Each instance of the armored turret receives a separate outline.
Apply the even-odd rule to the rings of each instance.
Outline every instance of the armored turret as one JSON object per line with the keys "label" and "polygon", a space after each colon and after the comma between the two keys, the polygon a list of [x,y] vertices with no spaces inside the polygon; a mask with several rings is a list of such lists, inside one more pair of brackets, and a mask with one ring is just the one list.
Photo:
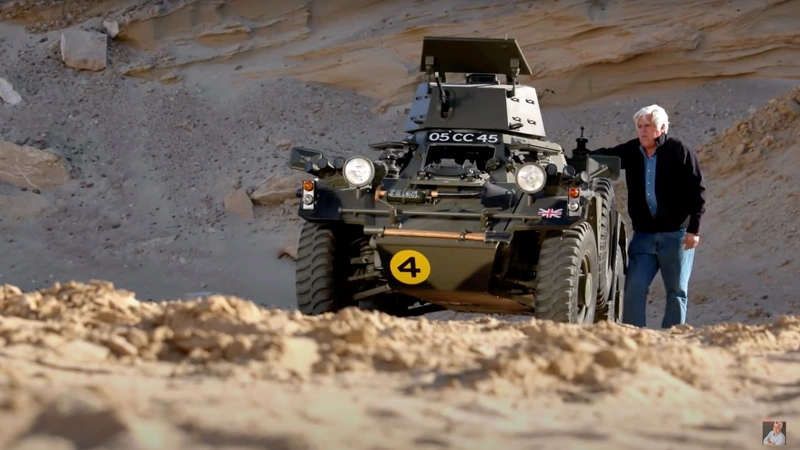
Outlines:
{"label": "armored turret", "polygon": [[[499,132],[537,139],[546,138],[536,88],[518,84],[519,75],[531,75],[531,70],[516,40],[488,38],[446,37],[424,37],[419,71],[427,73],[428,81],[418,84],[404,130],[409,133],[430,129],[464,129]],[[448,74],[464,74],[464,83],[448,83]],[[499,74],[505,76],[503,82],[497,78]]]}

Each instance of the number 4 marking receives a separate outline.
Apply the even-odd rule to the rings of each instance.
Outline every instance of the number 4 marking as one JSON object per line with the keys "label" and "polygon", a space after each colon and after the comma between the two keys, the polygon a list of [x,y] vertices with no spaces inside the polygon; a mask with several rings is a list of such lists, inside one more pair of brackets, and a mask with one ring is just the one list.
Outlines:
{"label": "number 4 marking", "polygon": [[416,263],[416,258],[413,256],[411,256],[398,266],[398,272],[410,273],[412,278],[416,278],[418,273],[422,272],[422,270],[417,268]]}
{"label": "number 4 marking", "polygon": [[406,249],[408,250],[401,250],[392,257],[389,265],[392,275],[398,282],[409,285],[416,285],[425,282],[431,274],[431,268],[430,263],[425,255],[415,250]]}

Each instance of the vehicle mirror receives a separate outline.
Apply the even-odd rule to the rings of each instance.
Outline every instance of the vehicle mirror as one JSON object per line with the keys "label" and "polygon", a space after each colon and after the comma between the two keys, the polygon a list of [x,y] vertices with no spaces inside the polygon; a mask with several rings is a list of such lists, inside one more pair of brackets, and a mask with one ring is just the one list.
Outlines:
{"label": "vehicle mirror", "polygon": [[587,171],[591,178],[604,176],[615,180],[619,178],[621,171],[621,158],[616,156],[594,155],[590,155],[587,161]]}
{"label": "vehicle mirror", "polygon": [[322,152],[317,150],[300,147],[293,147],[290,152],[289,167],[296,170],[305,171],[309,162],[314,166],[317,166],[317,164],[324,156]]}

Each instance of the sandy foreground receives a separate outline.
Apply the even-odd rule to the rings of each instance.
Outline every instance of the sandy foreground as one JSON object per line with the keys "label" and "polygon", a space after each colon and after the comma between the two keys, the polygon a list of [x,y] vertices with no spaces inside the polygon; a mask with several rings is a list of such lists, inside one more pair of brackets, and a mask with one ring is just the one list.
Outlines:
{"label": "sandy foreground", "polygon": [[[798,83],[800,2],[790,1],[747,2],[665,1],[657,21],[644,3],[580,1],[515,2],[493,1],[282,1],[265,10],[261,0],[79,0],[0,2],[0,211],[0,449],[408,449],[412,448],[731,449],[761,447],[763,420],[786,420],[788,446],[797,446],[794,430],[800,420],[800,282],[797,185],[800,181],[800,90]],[[400,137],[405,108],[417,81],[419,43],[425,35],[503,35],[519,40],[535,74],[523,80],[540,92],[548,137],[569,150],[584,125],[593,149],[633,138],[632,112],[657,102],[670,112],[670,132],[697,149],[708,183],[709,200],[690,290],[689,324],[667,332],[601,323],[586,328],[515,318],[439,313],[412,320],[352,310],[322,317],[302,317],[295,311],[292,251],[299,225],[293,192],[297,177],[284,167],[291,145],[317,147],[331,156],[369,154],[365,144]],[[659,326],[664,288],[658,276],[651,291],[648,325]],[[76,30],[91,31],[94,39],[71,35],[68,59],[61,54],[61,33]],[[624,212],[625,187],[618,184],[619,205]]]}
{"label": "sandy foreground", "polygon": [[129,448],[134,449],[199,448],[253,449],[394,448],[752,448],[760,443],[761,419],[800,419],[800,319],[784,315],[765,325],[728,324],[696,328],[688,326],[667,333],[601,323],[587,328],[536,321],[508,322],[489,317],[460,322],[400,319],[350,309],[331,316],[310,318],[280,310],[267,310],[239,298],[215,296],[195,300],[154,303],[137,301],[132,294],[99,281],[91,284],[69,283],[26,295],[7,285],[0,299],[0,380],[2,384],[0,446],[11,449]]}

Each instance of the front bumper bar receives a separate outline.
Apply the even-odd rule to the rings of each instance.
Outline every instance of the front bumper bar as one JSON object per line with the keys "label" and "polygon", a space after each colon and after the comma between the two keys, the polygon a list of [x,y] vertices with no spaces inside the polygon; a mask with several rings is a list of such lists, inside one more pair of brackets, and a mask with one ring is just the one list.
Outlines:
{"label": "front bumper bar", "polygon": [[494,219],[505,219],[537,222],[542,223],[542,217],[538,215],[525,215],[510,213],[504,213],[484,211],[480,213],[468,212],[425,211],[415,209],[407,210],[396,208],[388,210],[351,208],[339,208],[339,214],[368,215],[376,215],[389,216],[390,224],[397,224],[397,215],[434,217],[453,218],[471,218],[480,220],[482,229],[487,229],[489,220]]}

